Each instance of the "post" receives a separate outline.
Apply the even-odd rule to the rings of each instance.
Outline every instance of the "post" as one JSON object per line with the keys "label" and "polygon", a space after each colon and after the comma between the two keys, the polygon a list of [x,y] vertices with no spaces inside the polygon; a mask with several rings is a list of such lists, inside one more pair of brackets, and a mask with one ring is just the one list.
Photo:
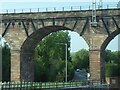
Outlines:
{"label": "post", "polygon": [[38,7],[38,11],[39,13],[39,9]]}
{"label": "post", "polygon": [[71,10],[72,12],[73,8],[71,5]]}
{"label": "post", "polygon": [[[2,81],[2,45],[3,47],[2,43],[3,45],[2,36],[0,36],[0,44],[1,42],[0,47],[0,81]],[[2,27],[2,24],[3,23],[0,23],[0,28],[1,27]],[[2,28],[1,28],[0,29],[1,29],[1,32],[0,33],[2,33]],[[0,19],[0,20],[2,20],[1,16]],[[0,21],[0,22],[3,22],[1,21]]]}
{"label": "post", "polygon": [[64,11],[64,7],[62,7],[62,11]]}
{"label": "post", "polygon": [[23,10],[22,8],[22,12],[23,14]]}
{"label": "post", "polygon": [[30,11],[31,13],[31,9],[30,7]]}
{"label": "post", "polygon": [[14,8],[14,13],[16,13],[16,10]]}
{"label": "post", "polygon": [[[2,45],[0,45],[0,81],[2,81]],[[2,37],[0,37],[0,42],[2,42]]]}
{"label": "post", "polygon": [[8,15],[8,10],[6,11],[7,13]]}
{"label": "post", "polygon": [[66,48],[66,71],[65,69],[66,73],[66,77],[65,81],[67,82],[67,44],[65,44]]}
{"label": "post", "polygon": [[80,5],[80,9],[81,11],[81,7]]}
{"label": "post", "polygon": [[46,8],[46,13],[48,10],[48,8]]}
{"label": "post", "polygon": [[54,6],[54,11],[56,11],[56,8]]}

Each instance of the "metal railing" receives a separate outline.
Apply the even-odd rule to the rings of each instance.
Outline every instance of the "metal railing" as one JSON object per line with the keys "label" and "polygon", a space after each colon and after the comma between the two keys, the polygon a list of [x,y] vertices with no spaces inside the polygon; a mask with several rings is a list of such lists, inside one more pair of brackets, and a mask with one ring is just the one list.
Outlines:
{"label": "metal railing", "polygon": [[81,82],[6,82],[1,85],[1,89],[4,89],[2,90],[7,89],[17,89],[21,88],[22,90],[26,89],[24,90],[29,89],[43,89],[41,88],[46,89],[44,88],[48,89],[52,88],[50,89],[55,88],[61,88],[65,87],[63,88],[68,87],[73,87],[80,86]]}
{"label": "metal railing", "polygon": [[99,81],[89,81],[91,82],[86,81],[82,81],[80,82],[5,82],[0,85],[0,89],[5,90],[7,89],[8,90],[12,89],[19,90],[19,89],[24,90],[30,90],[33,89],[31,90],[40,89],[52,89],[59,88],[57,89],[62,88],[109,88],[111,87],[107,84],[100,84]]}
{"label": "metal railing", "polygon": [[[26,8],[22,9],[0,9],[0,13],[25,13],[38,12],[50,12],[63,11],[69,11],[82,10],[92,10],[92,6],[88,5],[89,6],[73,6],[67,7],[69,6],[63,7],[56,7],[42,8],[28,8],[24,9]],[[113,4],[105,4],[105,6],[104,4],[102,8],[99,7],[101,6],[97,5],[96,9],[106,9],[118,8],[118,5],[116,4],[111,5]]]}

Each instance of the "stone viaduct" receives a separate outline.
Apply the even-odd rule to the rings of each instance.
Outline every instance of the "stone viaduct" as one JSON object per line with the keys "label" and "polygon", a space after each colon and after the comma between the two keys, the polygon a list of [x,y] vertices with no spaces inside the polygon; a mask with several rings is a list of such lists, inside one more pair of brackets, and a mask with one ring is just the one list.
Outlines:
{"label": "stone viaduct", "polygon": [[120,33],[120,9],[116,8],[117,9],[97,9],[96,14],[97,26],[91,26],[92,12],[91,10],[86,10],[68,11],[40,12],[20,13],[12,13],[0,14],[1,20],[0,24],[1,22],[0,30],[1,34],[6,40],[10,45],[11,49],[11,81],[33,81],[34,79],[34,50],[38,43],[46,36],[53,32],[56,32],[62,30],[68,30],[76,32],[81,36],[82,36],[88,45],[89,47],[89,54],[90,62],[89,60],[90,70],[90,79],[95,80],[99,80],[100,82],[104,81],[105,77],[104,56],[104,51],[107,46],[112,39],[117,35]]}

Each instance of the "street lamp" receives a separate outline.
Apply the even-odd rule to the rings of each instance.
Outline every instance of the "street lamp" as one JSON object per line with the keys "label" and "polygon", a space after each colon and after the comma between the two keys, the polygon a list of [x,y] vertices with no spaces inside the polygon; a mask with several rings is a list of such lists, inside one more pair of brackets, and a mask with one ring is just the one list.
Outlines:
{"label": "street lamp", "polygon": [[66,62],[65,67],[66,65],[65,72],[65,80],[67,83],[67,43],[56,43],[58,44],[65,45],[65,47],[66,51],[65,49],[66,55],[65,56]]}

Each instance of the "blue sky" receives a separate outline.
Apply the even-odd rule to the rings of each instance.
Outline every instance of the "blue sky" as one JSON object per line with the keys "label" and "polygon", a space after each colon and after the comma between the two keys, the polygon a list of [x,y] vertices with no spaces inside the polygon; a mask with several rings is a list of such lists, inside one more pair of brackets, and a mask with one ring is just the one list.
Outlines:
{"label": "blue sky", "polygon": [[[68,8],[66,7],[77,6],[82,6],[80,5],[86,6],[82,4],[83,0],[58,0],[60,1],[56,0],[44,0],[44,3],[43,0],[18,0],[20,1],[12,0],[1,0],[0,3],[0,8],[5,10],[7,9],[11,10],[15,9],[20,10],[25,9],[29,10],[29,8],[35,9],[40,8],[42,9],[54,7],[60,8],[64,7]],[[82,37],[80,37],[77,33],[73,32],[71,34],[70,32],[71,38],[71,52],[75,52],[78,51],[78,50],[83,48],[88,49],[88,47],[86,43],[85,42]],[[107,48],[108,49],[114,50],[118,50],[118,36],[114,38],[115,39],[111,41]],[[93,0],[85,0],[87,6],[91,5],[91,1]],[[112,2],[112,3],[110,3],[111,6],[115,6],[111,4],[113,3],[114,2],[116,2],[116,3],[120,0],[111,0],[108,2]],[[106,4],[107,0],[103,0],[103,4]],[[97,2],[100,0],[96,0]]]}
{"label": "blue sky", "polygon": [[[43,0],[45,1],[41,0],[1,0],[0,2],[87,2],[96,1],[94,0]],[[106,0],[102,0],[104,2],[118,2],[120,0],[108,0],[110,1]],[[100,0],[96,0],[98,3]]]}

